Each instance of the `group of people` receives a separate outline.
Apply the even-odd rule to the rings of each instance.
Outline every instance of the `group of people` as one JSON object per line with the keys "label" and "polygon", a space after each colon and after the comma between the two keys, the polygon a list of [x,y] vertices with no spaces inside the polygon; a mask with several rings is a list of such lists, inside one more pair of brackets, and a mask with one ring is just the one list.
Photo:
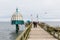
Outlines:
{"label": "group of people", "polygon": [[33,22],[34,28],[38,27],[37,26],[37,22]]}

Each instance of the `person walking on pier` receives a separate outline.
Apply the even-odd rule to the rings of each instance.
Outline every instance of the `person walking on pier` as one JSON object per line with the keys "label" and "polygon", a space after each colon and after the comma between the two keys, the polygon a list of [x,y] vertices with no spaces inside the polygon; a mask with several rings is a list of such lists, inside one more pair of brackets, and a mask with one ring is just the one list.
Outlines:
{"label": "person walking on pier", "polygon": [[33,22],[34,28],[37,27],[37,22]]}

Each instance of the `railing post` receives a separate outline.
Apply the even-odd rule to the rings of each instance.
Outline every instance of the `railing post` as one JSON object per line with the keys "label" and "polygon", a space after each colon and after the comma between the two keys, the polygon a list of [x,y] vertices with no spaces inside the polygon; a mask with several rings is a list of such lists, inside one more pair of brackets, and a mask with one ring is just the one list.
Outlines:
{"label": "railing post", "polygon": [[27,28],[20,36],[15,39],[18,40],[27,40],[27,39],[29,35],[30,29],[31,31],[31,25],[33,24],[30,24]]}
{"label": "railing post", "polygon": [[55,37],[55,32],[54,30],[52,35]]}
{"label": "railing post", "polygon": [[58,32],[58,40],[60,40],[59,35],[59,29]]}

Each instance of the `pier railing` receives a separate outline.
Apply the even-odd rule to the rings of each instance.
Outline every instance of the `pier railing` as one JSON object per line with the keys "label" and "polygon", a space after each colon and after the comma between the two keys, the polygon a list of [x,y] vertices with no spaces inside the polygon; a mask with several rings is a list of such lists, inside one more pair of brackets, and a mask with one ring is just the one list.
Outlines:
{"label": "pier railing", "polygon": [[22,35],[20,35],[15,39],[18,40],[27,40],[27,39],[29,35],[30,29],[31,31],[32,24],[31,24],[25,29],[27,30],[25,30],[20,34]]}
{"label": "pier railing", "polygon": [[42,28],[53,36],[59,40],[60,40],[60,27],[54,27],[44,23],[41,23],[39,24],[41,28]]}

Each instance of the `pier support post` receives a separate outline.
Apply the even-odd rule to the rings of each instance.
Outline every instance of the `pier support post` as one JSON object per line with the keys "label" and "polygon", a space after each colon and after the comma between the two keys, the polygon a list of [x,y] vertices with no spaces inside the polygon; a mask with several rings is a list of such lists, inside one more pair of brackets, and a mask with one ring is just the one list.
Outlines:
{"label": "pier support post", "polygon": [[16,33],[18,33],[19,29],[19,27],[17,23],[16,25]]}

